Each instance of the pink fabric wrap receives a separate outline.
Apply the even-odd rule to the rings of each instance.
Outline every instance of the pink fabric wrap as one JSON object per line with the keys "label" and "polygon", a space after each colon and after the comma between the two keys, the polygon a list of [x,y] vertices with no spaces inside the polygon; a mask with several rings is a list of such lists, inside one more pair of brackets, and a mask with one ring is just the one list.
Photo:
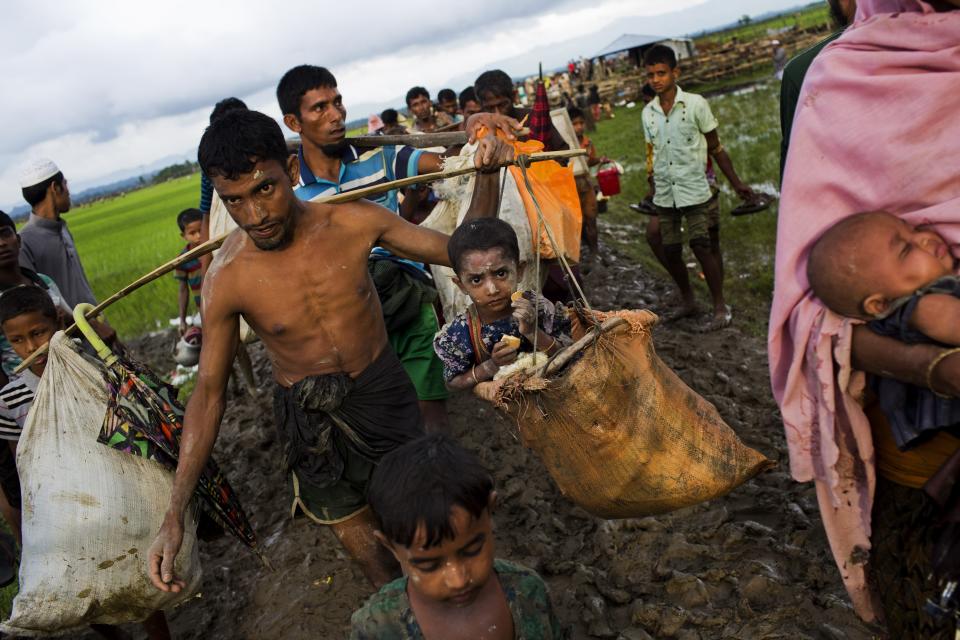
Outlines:
{"label": "pink fabric wrap", "polygon": [[885,209],[916,223],[933,223],[949,242],[960,245],[960,11],[937,13],[921,0],[860,0],[856,23],[817,57],[806,76],[796,112],[781,199],[776,254],[775,290],[768,335],[772,387],[783,416],[793,478],[799,481],[815,480],[822,517],[832,550],[855,609],[868,622],[878,618],[879,608],[867,585],[864,564],[868,557],[871,511],[875,481],[874,452],[869,424],[857,400],[864,377],[849,366],[852,322],[827,311],[810,294],[805,268],[809,247],[824,230],[842,218],[862,210]]}

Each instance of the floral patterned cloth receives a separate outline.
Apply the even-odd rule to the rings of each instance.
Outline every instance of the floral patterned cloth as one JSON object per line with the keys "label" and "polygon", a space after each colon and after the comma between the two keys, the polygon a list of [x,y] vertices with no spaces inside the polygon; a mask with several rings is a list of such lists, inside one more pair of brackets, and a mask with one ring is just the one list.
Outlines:
{"label": "floral patterned cloth", "polygon": [[[471,339],[468,312],[459,314],[438,333],[434,341],[434,348],[444,368],[444,380],[448,382],[455,377],[466,372],[474,365],[481,361],[475,354]],[[542,296],[539,296],[539,327],[550,336],[565,344],[570,343],[571,325],[565,306],[559,304],[555,305]],[[488,353],[492,351],[494,346],[505,334],[521,338],[520,352],[532,352],[534,346],[519,334],[519,324],[511,315],[480,327],[480,337]]]}

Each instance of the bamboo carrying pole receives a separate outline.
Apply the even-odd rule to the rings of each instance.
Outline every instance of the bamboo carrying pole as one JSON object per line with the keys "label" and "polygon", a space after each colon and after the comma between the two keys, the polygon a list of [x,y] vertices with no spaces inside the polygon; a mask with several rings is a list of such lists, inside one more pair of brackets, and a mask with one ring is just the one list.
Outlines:
{"label": "bamboo carrying pole", "polygon": [[[355,146],[363,148],[373,148],[394,145],[403,145],[417,148],[448,147],[468,144],[468,135],[466,131],[445,131],[443,132],[421,133],[390,135],[374,135],[350,137],[346,138],[346,142]],[[529,129],[522,127],[514,133],[519,137],[529,135]]]}
{"label": "bamboo carrying pole", "polygon": [[[121,289],[86,312],[85,317],[89,320],[96,318],[108,307],[138,289],[175,269],[182,264],[212,252],[219,248],[232,231],[208,241],[154,269]],[[356,200],[386,192],[399,188],[441,180],[477,172],[476,167],[470,167],[436,172],[400,179],[314,200],[315,203],[337,204]],[[575,150],[534,153],[526,157],[528,162],[564,159],[586,155],[586,151],[582,149]],[[48,344],[31,353],[12,373],[17,374],[29,366],[38,357],[48,351]],[[78,328],[74,322],[65,331],[66,336],[75,334]],[[518,164],[519,158],[502,164],[500,168]]]}

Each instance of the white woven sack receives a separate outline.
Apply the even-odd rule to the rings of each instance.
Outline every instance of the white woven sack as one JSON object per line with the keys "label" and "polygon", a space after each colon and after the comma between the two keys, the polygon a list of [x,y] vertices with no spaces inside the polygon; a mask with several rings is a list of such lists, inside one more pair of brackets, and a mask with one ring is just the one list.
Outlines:
{"label": "white woven sack", "polygon": [[176,574],[187,582],[187,588],[177,594],[157,591],[147,576],[147,551],[159,529],[169,503],[174,475],[156,462],[113,449],[96,441],[106,413],[107,396],[101,371],[78,354],[61,331],[51,340],[48,361],[16,453],[23,503],[23,546],[19,577],[19,592],[14,601],[11,618],[1,627],[4,632],[21,635],[62,632],[94,623],[117,624],[142,620],[155,610],[170,608],[197,593],[202,575],[196,543],[196,522],[191,510],[186,520],[183,544],[175,565]]}
{"label": "white woven sack", "polygon": [[[537,290],[535,257],[529,221],[517,184],[511,172],[501,168],[499,180],[504,186],[498,217],[508,223],[517,234],[520,254],[520,261],[526,265],[524,273],[517,286],[521,290]],[[470,206],[475,182],[474,175],[470,175],[447,179],[435,188],[441,199],[428,217],[420,225],[450,235],[462,222]],[[445,319],[449,322],[459,313],[465,310],[471,301],[453,282],[454,271],[448,267],[430,265],[440,297]],[[444,163],[444,170],[451,170],[473,165],[476,144],[464,146],[460,155],[447,158]],[[541,280],[546,277],[546,269],[541,269]]]}

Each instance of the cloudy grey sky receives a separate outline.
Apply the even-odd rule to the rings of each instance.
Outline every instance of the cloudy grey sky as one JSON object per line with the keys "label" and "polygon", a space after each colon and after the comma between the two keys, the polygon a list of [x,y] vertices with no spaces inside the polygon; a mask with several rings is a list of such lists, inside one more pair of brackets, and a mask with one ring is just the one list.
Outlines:
{"label": "cloudy grey sky", "polygon": [[562,64],[580,46],[587,55],[624,32],[678,35],[729,22],[739,16],[795,6],[803,0],[483,0],[475,2],[438,3],[434,0],[280,3],[245,0],[226,2],[171,0],[152,2],[124,0],[4,0],[0,36],[0,80],[4,87],[0,108],[0,209],[22,204],[17,179],[20,166],[31,157],[48,156],[57,162],[75,190],[134,174],[162,163],[193,157],[212,104],[224,96],[239,95],[252,108],[280,117],[273,91],[284,70],[301,63],[321,64],[334,70],[351,119],[400,101],[408,87],[421,84],[435,92],[454,79],[468,78],[492,64],[506,60],[509,73],[534,72],[536,58],[551,66]]}

